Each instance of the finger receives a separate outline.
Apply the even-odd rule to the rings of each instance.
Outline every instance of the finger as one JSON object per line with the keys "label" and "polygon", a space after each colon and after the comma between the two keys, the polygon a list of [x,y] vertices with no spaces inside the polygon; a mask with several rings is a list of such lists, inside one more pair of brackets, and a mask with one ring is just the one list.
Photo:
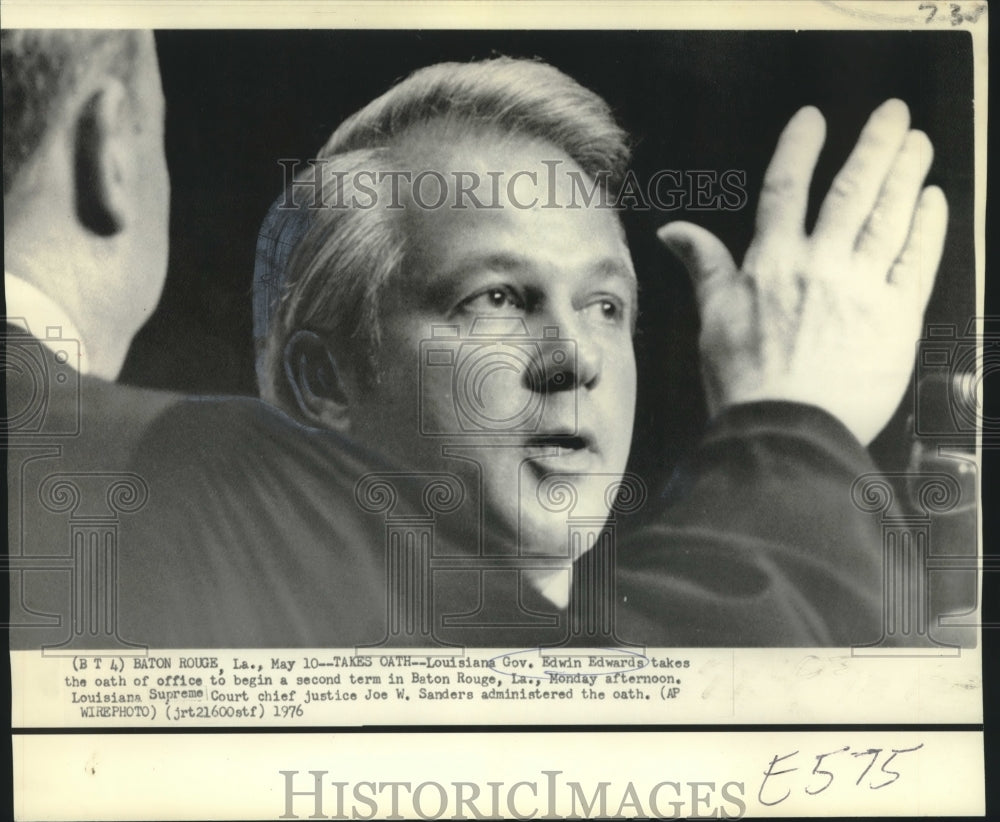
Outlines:
{"label": "finger", "polygon": [[913,293],[922,313],[929,299],[943,251],[948,217],[948,208],[946,199],[940,188],[933,186],[924,189],[919,199],[912,227],[902,251],[889,274],[889,282]]}
{"label": "finger", "polygon": [[792,117],[780,136],[773,156],[765,173],[756,218],[757,237],[761,243],[767,243],[772,236],[786,238],[790,236],[799,237],[803,231],[811,178],[825,138],[825,120],[817,108],[810,106],[801,109]]}
{"label": "finger", "polygon": [[709,231],[691,223],[679,221],[670,223],[660,228],[657,233],[658,238],[684,265],[693,283],[696,294],[700,299],[707,285],[714,280],[733,277],[736,272],[736,266],[726,246]]}
{"label": "finger", "polygon": [[857,253],[870,258],[878,271],[887,271],[898,256],[910,232],[916,206],[924,180],[930,167],[933,155],[933,148],[927,136],[922,131],[909,131],[886,179],[877,201],[858,239]]}
{"label": "finger", "polygon": [[909,129],[909,110],[901,100],[893,99],[885,102],[874,111],[862,131],[857,144],[843,167],[835,178],[820,210],[812,237],[819,242],[848,243],[853,250],[858,233],[868,217]]}

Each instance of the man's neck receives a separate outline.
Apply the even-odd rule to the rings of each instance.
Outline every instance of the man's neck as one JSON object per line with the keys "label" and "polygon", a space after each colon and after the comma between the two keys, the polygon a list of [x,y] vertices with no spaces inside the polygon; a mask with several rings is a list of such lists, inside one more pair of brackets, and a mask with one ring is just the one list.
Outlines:
{"label": "man's neck", "polygon": [[528,570],[524,572],[525,579],[541,596],[553,605],[560,609],[565,609],[568,605],[573,572],[572,565],[564,569]]}
{"label": "man's neck", "polygon": [[11,279],[5,286],[7,301],[6,315],[12,319],[21,318],[31,334],[42,341],[73,338],[79,341],[81,354],[80,371],[112,381],[118,378],[131,339],[122,339],[122,323],[103,319],[96,310],[101,306],[91,305],[81,284],[94,274],[80,269],[81,257],[74,258],[70,250],[64,249],[62,257],[56,258],[45,252],[34,255],[19,254],[15,243],[5,243],[5,280]]}

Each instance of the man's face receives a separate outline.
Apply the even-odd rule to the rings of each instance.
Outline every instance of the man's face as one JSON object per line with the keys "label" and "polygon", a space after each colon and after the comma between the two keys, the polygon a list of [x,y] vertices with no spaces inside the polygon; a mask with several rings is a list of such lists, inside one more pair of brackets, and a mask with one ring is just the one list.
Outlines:
{"label": "man's face", "polygon": [[[591,182],[570,158],[547,143],[522,138],[466,138],[455,141],[428,139],[414,147],[414,169],[438,169],[449,183],[449,202],[435,209],[436,183],[430,179],[418,203],[411,197],[403,214],[411,249],[401,279],[387,286],[381,313],[382,340],[378,382],[354,408],[351,426],[360,439],[420,470],[453,472],[464,478],[473,500],[481,504],[489,539],[501,538],[507,552],[516,538],[519,553],[567,555],[567,517],[604,521],[629,456],[636,393],[636,373],[631,334],[636,310],[636,280],[618,217],[612,210],[583,206],[577,183],[575,209],[573,172],[589,188]],[[455,171],[474,172],[481,182],[458,201]],[[564,494],[569,485],[575,505]]]}

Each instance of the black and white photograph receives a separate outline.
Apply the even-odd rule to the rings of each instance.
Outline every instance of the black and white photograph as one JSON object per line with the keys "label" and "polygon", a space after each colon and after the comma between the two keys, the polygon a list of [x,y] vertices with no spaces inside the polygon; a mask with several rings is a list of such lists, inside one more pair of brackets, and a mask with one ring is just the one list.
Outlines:
{"label": "black and white photograph", "polygon": [[[598,26],[527,20],[422,25],[417,16],[311,19],[207,28],[192,18],[112,26],[4,23],[2,34],[6,418],[9,609],[15,769],[51,755],[60,729],[143,729],[151,740],[108,735],[122,768],[139,767],[161,741],[179,769],[195,741],[268,756],[263,807],[170,799],[169,810],[88,804],[82,818],[357,818],[520,818],[895,814],[917,802],[950,815],[983,813],[983,459],[1000,441],[983,400],[1000,326],[985,308],[985,4],[792,3],[751,27],[725,21],[726,4],[700,3],[689,23],[637,24],[637,7]],[[457,782],[440,765],[404,796],[377,787],[397,777],[355,768],[339,782],[315,751],[325,728],[420,726],[430,737],[360,735],[357,765],[389,744],[461,759],[433,729],[498,727],[520,732],[554,724],[572,729],[704,726],[670,790],[624,765],[608,775],[572,775],[572,732],[549,765]],[[754,750],[749,732],[709,774],[712,725],[784,726],[790,739]],[[82,817],[46,796],[44,780],[23,782],[19,819]],[[914,787],[933,765],[966,787],[943,795],[943,783]],[[801,723],[853,731],[813,741],[791,732]],[[244,730],[186,737],[178,728]],[[858,734],[871,723],[894,742]]]}

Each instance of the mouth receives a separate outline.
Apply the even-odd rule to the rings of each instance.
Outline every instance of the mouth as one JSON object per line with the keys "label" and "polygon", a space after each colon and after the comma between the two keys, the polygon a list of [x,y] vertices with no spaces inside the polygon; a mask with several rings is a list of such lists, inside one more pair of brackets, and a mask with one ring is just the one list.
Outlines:
{"label": "mouth", "polygon": [[596,463],[598,457],[595,437],[587,432],[569,433],[554,432],[537,434],[528,438],[525,443],[525,450],[529,462],[544,473],[557,472],[571,472],[584,470]]}

